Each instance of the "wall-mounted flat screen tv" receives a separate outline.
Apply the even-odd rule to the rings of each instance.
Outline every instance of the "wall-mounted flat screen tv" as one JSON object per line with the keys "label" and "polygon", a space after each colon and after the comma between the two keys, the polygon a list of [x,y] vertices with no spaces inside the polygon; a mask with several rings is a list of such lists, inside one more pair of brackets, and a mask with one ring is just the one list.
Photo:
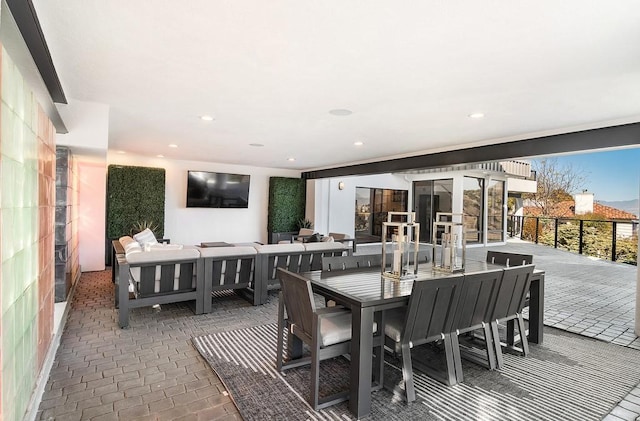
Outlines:
{"label": "wall-mounted flat screen tv", "polygon": [[188,171],[186,207],[193,207],[216,208],[248,208],[248,204],[250,180],[250,175],[197,171]]}

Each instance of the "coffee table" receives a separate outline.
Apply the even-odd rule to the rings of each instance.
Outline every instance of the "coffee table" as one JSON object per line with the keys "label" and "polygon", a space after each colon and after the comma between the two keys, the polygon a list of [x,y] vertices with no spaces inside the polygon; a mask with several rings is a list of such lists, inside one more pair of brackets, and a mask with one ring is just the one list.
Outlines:
{"label": "coffee table", "polygon": [[234,245],[229,243],[223,242],[202,242],[200,245],[201,248],[218,247],[233,247]]}

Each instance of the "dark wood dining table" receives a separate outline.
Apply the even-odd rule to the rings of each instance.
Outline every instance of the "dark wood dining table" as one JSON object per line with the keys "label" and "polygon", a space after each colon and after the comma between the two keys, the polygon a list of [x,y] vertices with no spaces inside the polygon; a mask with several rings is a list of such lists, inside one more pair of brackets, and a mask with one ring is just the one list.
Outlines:
{"label": "dark wood dining table", "polygon": [[[425,281],[445,278],[452,275],[447,273],[433,270],[430,264],[419,265],[417,277],[409,280],[397,280],[382,276],[380,268],[365,268],[325,272],[321,271],[307,272],[300,274],[311,281],[314,292],[340,303],[352,310],[352,329],[350,375],[350,392],[349,409],[358,419],[367,416],[371,410],[373,333],[371,327],[374,322],[374,316],[378,321],[383,310],[407,306],[411,294],[414,281]],[[534,270],[530,290],[529,315],[529,342],[542,343],[543,336],[544,284],[544,271]],[[477,261],[466,261],[465,273],[472,273],[502,268],[503,266]]]}

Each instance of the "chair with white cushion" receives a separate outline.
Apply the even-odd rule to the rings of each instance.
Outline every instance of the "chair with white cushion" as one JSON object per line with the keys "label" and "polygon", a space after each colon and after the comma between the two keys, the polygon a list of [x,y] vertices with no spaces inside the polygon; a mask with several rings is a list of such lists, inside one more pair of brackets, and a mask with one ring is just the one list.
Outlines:
{"label": "chair with white cushion", "polygon": [[[323,398],[319,398],[319,379],[320,361],[336,357],[350,353],[350,345],[352,325],[351,312],[340,307],[316,308],[310,281],[294,273],[278,267],[278,275],[281,286],[278,315],[277,370],[281,371],[311,363],[311,382],[308,400],[311,406],[316,410],[347,400],[349,391],[343,391]],[[381,374],[383,360],[383,346],[380,336],[374,336],[375,353],[374,360],[379,366],[379,370],[373,370],[375,378]],[[308,344],[311,353],[310,357],[302,358],[303,344]],[[289,344],[287,361],[285,361],[284,330]],[[381,378],[371,379],[380,385]],[[377,330],[375,323],[372,329]]]}

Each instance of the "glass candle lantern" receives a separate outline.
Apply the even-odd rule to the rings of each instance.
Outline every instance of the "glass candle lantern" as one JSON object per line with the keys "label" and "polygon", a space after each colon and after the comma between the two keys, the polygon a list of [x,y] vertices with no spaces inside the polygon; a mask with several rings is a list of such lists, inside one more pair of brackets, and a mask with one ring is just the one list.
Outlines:
{"label": "glass candle lantern", "polygon": [[[411,279],[416,277],[418,264],[417,256],[419,239],[419,223],[415,222],[415,212],[389,212],[387,221],[382,223],[382,263],[381,267],[383,275],[389,277],[396,279]],[[387,249],[388,239],[390,239],[391,251],[390,255],[387,254]],[[410,264],[412,260],[414,264],[412,269]],[[401,221],[394,221],[394,219],[404,219]],[[390,262],[390,268],[386,267]]]}
{"label": "glass candle lantern", "polygon": [[463,222],[464,218],[464,214],[444,213],[436,213],[436,220],[433,224],[433,248],[432,261],[433,269],[448,272],[459,272],[464,270],[466,255],[466,240]]}

